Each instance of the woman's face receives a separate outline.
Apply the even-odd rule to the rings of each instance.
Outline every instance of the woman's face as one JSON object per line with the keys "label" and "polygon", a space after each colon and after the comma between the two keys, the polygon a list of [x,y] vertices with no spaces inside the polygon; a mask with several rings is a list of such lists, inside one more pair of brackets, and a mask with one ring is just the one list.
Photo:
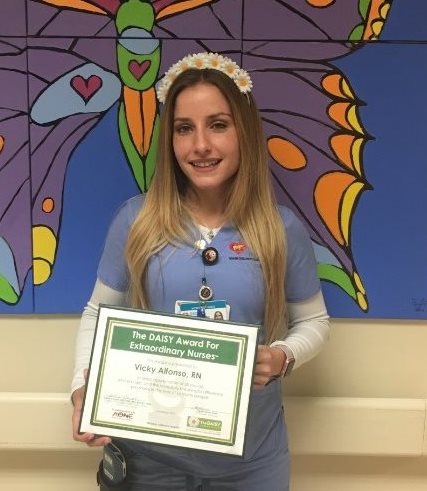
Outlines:
{"label": "woman's face", "polygon": [[196,194],[211,193],[218,194],[218,198],[223,196],[238,170],[240,163],[240,152],[236,128],[228,102],[217,87],[209,84],[199,84],[185,89],[176,98],[174,114],[173,147],[176,159],[182,171],[187,178],[191,188]]}

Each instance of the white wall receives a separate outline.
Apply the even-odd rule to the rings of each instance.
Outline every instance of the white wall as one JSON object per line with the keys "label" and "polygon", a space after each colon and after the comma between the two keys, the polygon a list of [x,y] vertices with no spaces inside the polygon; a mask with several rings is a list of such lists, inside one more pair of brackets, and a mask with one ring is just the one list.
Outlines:
{"label": "white wall", "polygon": [[[370,491],[415,491],[427,489],[427,446],[426,415],[427,393],[427,322],[368,321],[333,320],[330,344],[319,357],[297,371],[286,381],[285,402],[293,460],[293,491]],[[8,491],[87,491],[96,489],[94,476],[100,451],[87,448],[72,441],[69,422],[71,413],[67,393],[72,370],[74,342],[78,321],[76,316],[1,316],[0,323],[2,338],[0,349],[0,489]]]}

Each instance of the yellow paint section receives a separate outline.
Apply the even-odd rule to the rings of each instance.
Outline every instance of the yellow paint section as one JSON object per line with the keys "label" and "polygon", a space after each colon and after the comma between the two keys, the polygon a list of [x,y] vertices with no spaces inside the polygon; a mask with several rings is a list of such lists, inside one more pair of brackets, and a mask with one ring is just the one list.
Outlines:
{"label": "yellow paint section", "polygon": [[335,0],[306,0],[309,5],[314,7],[321,8],[327,7],[333,4]]}
{"label": "yellow paint section", "polygon": [[144,155],[147,155],[149,149],[154,126],[155,119],[157,111],[157,107],[155,89],[152,87],[146,91],[142,92],[142,107],[141,109],[143,117],[143,151]]}
{"label": "yellow paint section", "polygon": [[355,96],[347,80],[343,77],[341,77],[341,89],[343,94],[349,99],[354,100],[355,98]]}
{"label": "yellow paint section", "polygon": [[351,124],[352,129],[356,130],[359,134],[364,134],[364,130],[360,122],[357,111],[357,107],[355,105],[351,105],[348,110],[347,117],[348,122]]}
{"label": "yellow paint section", "polygon": [[127,123],[134,144],[139,154],[143,155],[144,142],[144,132],[142,110],[142,101],[141,92],[130,88],[124,85],[123,90],[124,105]]}
{"label": "yellow paint section", "polygon": [[346,245],[349,245],[349,233],[352,215],[353,208],[357,197],[364,187],[363,183],[355,182],[350,185],[344,193],[341,211],[341,224],[342,234],[345,241]]}
{"label": "yellow paint section", "polygon": [[45,226],[39,225],[32,228],[33,253],[33,270],[34,284],[38,285],[43,283],[50,277],[52,266],[54,263],[56,252],[57,240],[51,229]]}
{"label": "yellow paint section", "polygon": [[3,150],[5,141],[4,137],[1,134],[0,136],[0,153]]}
{"label": "yellow paint section", "polygon": [[43,199],[42,208],[43,212],[47,213],[51,213],[54,209],[54,201],[51,197]]}
{"label": "yellow paint section", "polygon": [[356,295],[357,301],[359,305],[362,310],[367,311],[368,307],[367,301],[365,295],[364,296],[361,292],[357,292]]}
{"label": "yellow paint section", "polygon": [[40,0],[44,3],[60,7],[67,7],[79,10],[95,13],[102,14],[106,15],[106,11],[87,2],[83,0]]}
{"label": "yellow paint section", "polygon": [[163,9],[157,14],[156,19],[159,20],[163,18],[181,13],[187,10],[192,9],[208,4],[212,2],[212,0],[184,0],[182,1],[168,6]]}
{"label": "yellow paint section", "polygon": [[337,242],[343,246],[345,243],[345,238],[342,233],[341,218],[341,209],[343,197],[346,191],[355,181],[355,177],[345,172],[331,172],[320,177],[316,184],[314,192],[314,197],[317,211],[323,220],[326,226]]}
{"label": "yellow paint section", "polygon": [[272,157],[279,165],[288,170],[292,170],[293,171],[303,169],[307,164],[307,160],[305,155],[301,149],[293,143],[280,137],[273,137],[268,139],[267,143],[269,152]]}
{"label": "yellow paint section", "polygon": [[353,278],[356,286],[359,291],[363,294],[366,294],[366,291],[363,285],[360,277],[357,272],[354,272],[353,274]]}
{"label": "yellow paint section", "polygon": [[373,31],[374,35],[379,36],[379,34],[380,34],[384,24],[384,22],[382,21],[377,20],[372,23],[372,33]]}
{"label": "yellow paint section", "polygon": [[48,280],[51,275],[52,269],[50,264],[46,261],[42,259],[38,258],[33,260],[33,279],[34,285],[40,285],[44,283]]}
{"label": "yellow paint section", "polygon": [[358,175],[361,176],[362,174],[362,164],[361,160],[362,150],[362,146],[364,142],[364,138],[358,137],[360,138],[355,138],[352,148],[352,160],[354,168]]}
{"label": "yellow paint section", "polygon": [[379,15],[380,13],[381,18],[385,20],[388,14],[390,9],[390,4],[388,3],[386,3],[382,5],[379,10]]}

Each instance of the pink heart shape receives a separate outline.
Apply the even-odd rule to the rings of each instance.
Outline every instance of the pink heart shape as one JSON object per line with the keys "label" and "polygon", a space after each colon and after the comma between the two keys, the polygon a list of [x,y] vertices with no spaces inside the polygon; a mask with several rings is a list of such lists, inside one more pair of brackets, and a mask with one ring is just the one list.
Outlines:
{"label": "pink heart shape", "polygon": [[102,79],[96,75],[92,75],[85,79],[82,75],[77,75],[70,80],[70,84],[73,89],[82,97],[86,104],[102,86]]}
{"label": "pink heart shape", "polygon": [[148,70],[151,64],[150,60],[146,60],[141,63],[139,63],[135,60],[131,60],[128,65],[129,70],[137,81],[139,81],[147,70]]}

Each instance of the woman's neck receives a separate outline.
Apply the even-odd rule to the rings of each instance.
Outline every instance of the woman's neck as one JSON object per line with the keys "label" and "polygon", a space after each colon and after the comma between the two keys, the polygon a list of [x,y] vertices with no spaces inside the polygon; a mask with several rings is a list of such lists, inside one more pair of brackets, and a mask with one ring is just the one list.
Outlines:
{"label": "woman's neck", "polygon": [[225,200],[216,193],[211,193],[208,191],[205,193],[199,192],[197,193],[190,191],[187,196],[187,205],[195,223],[210,228],[217,228],[222,226],[226,219],[225,206]]}

